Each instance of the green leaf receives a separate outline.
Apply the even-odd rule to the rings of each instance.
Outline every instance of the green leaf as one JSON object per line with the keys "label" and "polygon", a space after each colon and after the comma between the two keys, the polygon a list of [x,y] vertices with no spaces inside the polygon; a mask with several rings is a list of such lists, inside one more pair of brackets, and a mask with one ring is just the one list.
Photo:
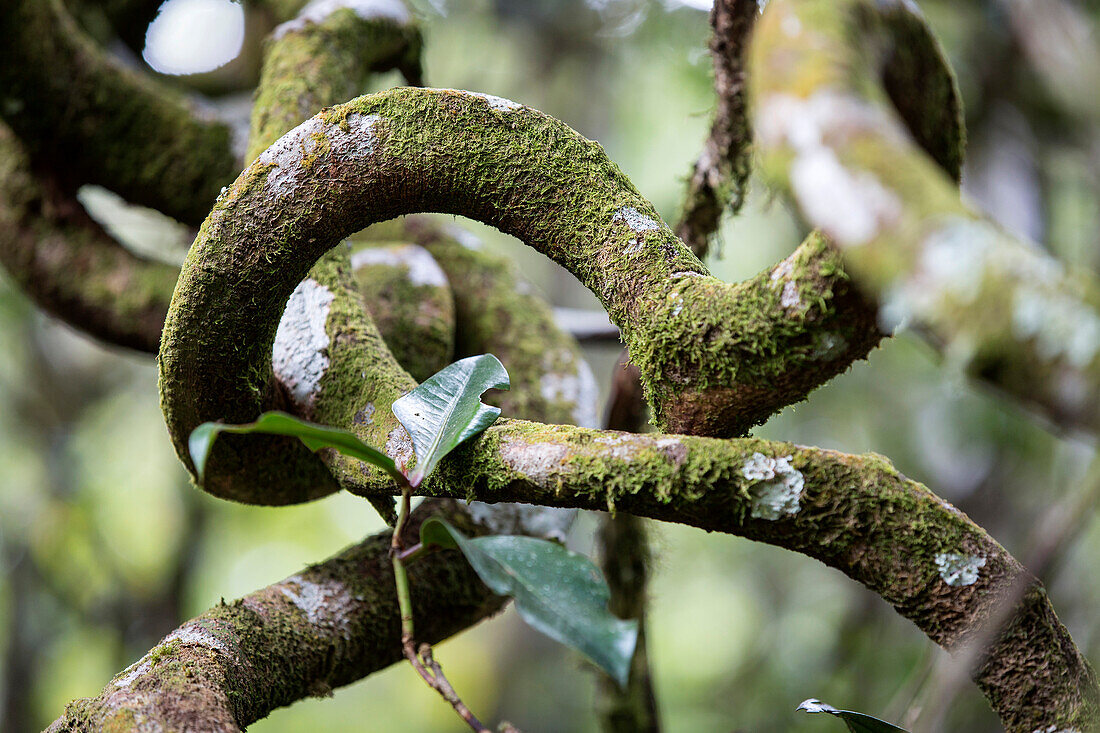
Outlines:
{"label": "green leaf", "polygon": [[497,535],[470,539],[441,519],[431,518],[421,526],[421,542],[426,545],[460,549],[483,582],[496,594],[512,597],[521,616],[529,625],[550,637],[583,653],[604,670],[622,686],[626,686],[638,633],[637,622],[620,620],[608,611],[609,590],[598,569],[588,558],[570,551],[555,542],[527,537]]}
{"label": "green leaf", "polygon": [[189,438],[189,449],[200,483],[203,478],[206,463],[214,441],[220,433],[247,434],[267,434],[297,437],[311,450],[316,451],[322,448],[331,447],[343,454],[379,467],[402,483],[404,479],[393,460],[383,453],[365,444],[349,431],[308,422],[282,412],[273,411],[264,413],[253,423],[238,425],[230,425],[212,422],[203,423],[193,430]]}
{"label": "green leaf", "polygon": [[391,410],[411,436],[417,459],[415,471],[408,481],[415,487],[433,470],[440,460],[463,441],[478,434],[490,426],[500,414],[500,409],[482,403],[479,398],[488,388],[509,389],[509,380],[507,372],[496,356],[485,354],[460,360],[442,369],[409,393],[394,402]]}
{"label": "green leaf", "polygon": [[840,710],[816,699],[812,698],[804,701],[798,706],[797,710],[803,710],[809,713],[827,713],[841,718],[852,733],[908,733],[903,729],[874,717],[853,711]]}

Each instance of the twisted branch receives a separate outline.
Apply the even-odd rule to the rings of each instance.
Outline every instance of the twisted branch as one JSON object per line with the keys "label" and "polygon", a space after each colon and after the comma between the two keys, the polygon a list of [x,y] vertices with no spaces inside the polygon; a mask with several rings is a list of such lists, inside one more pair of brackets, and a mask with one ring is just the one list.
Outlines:
{"label": "twisted branch", "polygon": [[[316,116],[284,137],[238,179],[211,214],[190,254],[166,324],[160,362],[163,407],[177,446],[195,425],[207,419],[247,420],[261,410],[271,373],[268,355],[284,300],[317,258],[349,232],[396,213],[436,209],[478,217],[522,238],[574,270],[600,297],[635,349],[654,334],[656,324],[679,329],[689,347],[695,329],[729,327],[743,303],[722,301],[734,289],[711,278],[598,148],[550,118],[497,98],[452,91],[405,89],[364,97]],[[673,436],[641,436],[511,421],[500,422],[452,458],[422,488],[428,494],[587,508],[615,507],[633,514],[738,534],[797,550],[835,566],[881,595],[937,642],[951,649],[962,643],[1024,570],[983,531],[928,490],[904,478],[878,457],[855,457],[780,443]],[[1099,694],[1095,679],[1036,584],[975,679],[1012,731],[1043,721],[1067,725],[1095,719]],[[325,336],[329,367],[304,348],[291,368],[316,367],[314,391],[302,391],[367,441],[382,446],[398,461],[411,459],[411,443],[386,408],[411,382],[382,347],[366,317],[327,309],[323,286],[316,284],[302,327]],[[210,459],[207,487],[231,494],[237,482],[256,482],[265,470],[247,456],[265,443],[244,438]],[[366,496],[393,494],[394,486],[377,472],[335,456],[322,459],[344,487]],[[717,294],[709,309],[686,301],[678,311],[676,298],[701,286]],[[280,475],[290,474],[302,453],[276,456]],[[368,425],[351,417],[369,404],[376,408]],[[727,307],[722,325],[707,317]]]}
{"label": "twisted branch", "polygon": [[[882,301],[882,320],[890,327],[910,320],[966,372],[998,388],[1064,428],[1095,431],[1100,425],[1100,287],[1089,273],[1071,272],[1030,243],[1014,239],[960,201],[954,181],[934,164],[926,152],[938,147],[926,141],[916,145],[886,99],[886,93],[875,75],[873,35],[862,32],[869,24],[884,23],[871,3],[855,0],[837,3],[814,0],[779,0],[758,26],[755,36],[752,85],[756,104],[755,122],[765,172],[792,196],[804,218],[838,243],[859,286]],[[923,85],[929,100],[953,97],[951,78],[940,75],[911,81]],[[886,6],[895,26],[912,28],[921,23],[902,2]],[[950,129],[932,120],[908,129]],[[938,148],[944,155],[952,146],[943,142]]]}

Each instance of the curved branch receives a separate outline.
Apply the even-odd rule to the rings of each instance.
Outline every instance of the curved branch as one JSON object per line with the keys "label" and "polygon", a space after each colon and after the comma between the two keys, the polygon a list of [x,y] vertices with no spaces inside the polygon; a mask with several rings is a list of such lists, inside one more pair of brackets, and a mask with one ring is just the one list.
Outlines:
{"label": "curved branch", "polygon": [[[1100,286],[1087,272],[1071,273],[1030,243],[1014,239],[960,201],[954,182],[911,140],[864,61],[871,50],[851,44],[880,6],[861,0],[777,0],[756,28],[752,81],[757,112],[755,117],[764,170],[791,194],[806,219],[838,242],[859,285],[883,301],[882,319],[892,325],[910,318],[951,358],[973,376],[998,387],[1063,427],[1095,431],[1100,427]],[[926,84],[946,94],[943,76]],[[910,13],[903,2],[888,5],[894,12]]]}
{"label": "curved branch", "polygon": [[[504,100],[462,92],[405,89],[365,97],[311,119],[283,138],[238,179],[215,209],[191,251],[166,323],[160,362],[163,407],[178,450],[192,427],[206,419],[248,420],[261,410],[271,371],[267,357],[284,301],[315,261],[346,234],[379,219],[421,207],[477,216],[537,246],[572,268],[600,295],[635,347],[655,335],[653,313],[675,309],[678,295],[702,286],[720,303],[725,285],[700,273],[702,268],[597,147],[551,119]],[[878,457],[858,457],[764,441],[621,434],[504,420],[449,460],[424,486],[426,493],[585,508],[616,507],[633,514],[742,535],[799,551],[831,564],[876,591],[936,641],[950,648],[965,642],[1024,570],[982,530],[928,490],[904,478]],[[400,461],[412,457],[411,441],[386,409],[410,380],[372,339],[365,316],[330,312],[324,285],[312,283],[301,321],[304,334],[323,337],[306,343],[294,363],[313,379],[304,396],[326,395],[335,424],[350,427]],[[1094,676],[1038,589],[1017,612],[999,648],[975,676],[1008,727],[1015,731],[1034,721],[1070,725],[1094,719],[1099,695]],[[243,436],[210,458],[206,488],[223,493],[262,477],[274,462],[280,479],[296,469],[297,453],[248,457],[265,443]],[[325,461],[344,486],[367,496],[391,495],[396,488],[376,471],[334,455]],[[730,328],[737,310],[752,307],[735,301],[719,325],[720,306],[690,301],[672,318],[686,330]],[[369,425],[351,418],[368,404],[376,409]],[[463,155],[473,149],[477,164]]]}
{"label": "curved branch", "polygon": [[277,26],[266,43],[263,66],[252,117],[247,160],[251,161],[292,127],[324,107],[354,97],[365,89],[371,74],[398,68],[411,86],[421,84],[421,35],[401,0],[386,3],[325,2],[308,4],[296,18]]}
{"label": "curved branch", "polygon": [[[182,625],[138,661],[118,674],[96,698],[77,700],[50,726],[49,731],[156,730],[190,730],[223,733],[238,732],[277,708],[346,685],[403,659],[399,616],[389,555],[390,533],[384,531],[323,562],[229,604],[222,603]],[[505,600],[490,593],[458,552],[439,552],[424,557],[409,566],[418,636],[435,643],[499,611]],[[451,502],[426,502],[410,518],[410,536],[432,512],[446,511],[449,520],[476,531],[466,514]]]}
{"label": "curved branch", "polygon": [[[270,347],[283,305],[314,262],[341,238],[375,221],[406,212],[436,210],[461,214],[495,224],[571,268],[599,297],[622,329],[653,398],[659,420],[678,429],[721,434],[740,432],[844,369],[879,339],[864,319],[852,319],[844,306],[857,300],[830,249],[813,237],[788,261],[746,283],[732,286],[711,277],[597,146],[555,120],[505,100],[457,91],[401,89],[366,97],[326,111],[287,134],[245,171],[220,199],[192,249],[167,324],[161,353],[162,401],[177,450],[186,463],[186,435],[204,419],[245,422],[276,402],[271,377]],[[295,398],[332,424],[352,426],[354,415],[369,404],[389,404],[414,384],[382,350],[372,325],[357,323],[329,284],[314,281],[299,287],[300,334],[313,339],[293,363],[276,359],[275,374],[301,386]],[[267,489],[275,476],[319,480],[302,467],[320,462],[305,449],[280,451],[281,459],[267,469],[236,440],[215,451],[210,467],[225,461],[206,488],[222,496],[241,495]],[[366,441],[383,446],[398,423],[378,410],[379,419],[360,428]],[[354,486],[360,469],[350,467],[339,479]],[[336,374],[328,364],[344,364]]]}
{"label": "curved branch", "polygon": [[745,94],[745,58],[752,27],[761,7],[756,0],[717,0],[711,9],[710,18],[713,34],[709,44],[713,63],[717,107],[707,140],[689,179],[682,217],[675,232],[701,260],[705,258],[711,237],[717,231],[722,213],[728,208],[735,214],[742,206],[751,169],[751,132]]}
{"label": "curved branch", "polygon": [[[856,456],[776,442],[659,435],[638,435],[505,421],[446,464],[423,490],[431,494],[472,496],[484,501],[518,501],[593,509],[609,507],[635,515],[735,534],[803,553],[839,570],[874,591],[942,647],[957,650],[979,636],[991,616],[1002,611],[1002,598],[1022,598],[973,676],[1009,731],[1028,731],[1047,726],[1090,728],[1100,720],[1100,693],[1094,673],[1056,617],[1042,586],[981,528],[923,486],[904,477],[879,455]],[[379,482],[376,490],[393,491]],[[1011,595],[1028,586],[1027,594]]]}
{"label": "curved branch", "polygon": [[36,176],[26,152],[9,128],[0,121],[0,263],[25,292],[40,308],[73,326],[105,342],[153,353],[158,350],[163,322],[179,271],[175,266],[142,258],[123,248],[87,215],[80,203],[57,182],[49,180],[45,173]]}
{"label": "curved branch", "polygon": [[29,149],[37,165],[40,161],[75,184],[92,183],[106,187],[133,203],[148,206],[191,225],[201,222],[221,188],[229,182],[237,169],[227,125],[202,118],[177,95],[109,58],[80,30],[59,0],[13,0],[0,4],[0,27],[11,29],[0,49],[0,88],[4,89],[5,101],[0,114]]}

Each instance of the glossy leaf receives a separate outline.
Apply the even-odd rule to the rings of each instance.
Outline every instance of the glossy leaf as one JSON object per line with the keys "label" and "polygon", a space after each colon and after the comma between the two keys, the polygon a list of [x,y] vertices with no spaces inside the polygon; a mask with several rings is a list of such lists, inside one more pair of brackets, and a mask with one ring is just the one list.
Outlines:
{"label": "glossy leaf", "polygon": [[421,542],[426,545],[460,549],[482,581],[496,594],[512,597],[521,616],[529,625],[550,637],[583,653],[625,688],[637,639],[637,622],[618,619],[608,611],[609,590],[598,569],[588,558],[568,550],[554,542],[529,537],[496,535],[469,539],[443,520],[431,518],[421,526]]}
{"label": "glossy leaf", "polygon": [[827,713],[842,719],[852,733],[906,733],[905,730],[892,724],[862,713],[838,709],[819,700],[812,698],[802,702],[797,709],[810,713]]}
{"label": "glossy leaf", "polygon": [[415,471],[409,478],[411,484],[416,487],[433,470],[440,460],[463,441],[481,432],[491,425],[500,414],[500,409],[482,403],[479,398],[488,388],[507,389],[510,383],[507,372],[496,356],[485,354],[460,360],[442,369],[409,393],[394,402],[391,410],[411,436],[417,459]]}
{"label": "glossy leaf", "polygon": [[189,450],[200,482],[202,481],[205,467],[214,440],[222,433],[245,434],[267,434],[297,437],[311,450],[316,451],[322,448],[333,448],[342,454],[352,457],[379,467],[400,482],[405,480],[393,460],[380,451],[365,444],[349,431],[308,422],[282,412],[273,411],[264,413],[253,423],[238,425],[230,425],[212,422],[204,423],[191,432],[189,439]]}

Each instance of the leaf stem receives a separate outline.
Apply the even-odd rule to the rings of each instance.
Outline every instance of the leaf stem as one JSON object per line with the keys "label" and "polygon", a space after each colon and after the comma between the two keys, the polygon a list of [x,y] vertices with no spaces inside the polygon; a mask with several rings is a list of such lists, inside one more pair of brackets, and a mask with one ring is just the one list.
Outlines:
{"label": "leaf stem", "polygon": [[438,692],[475,733],[492,733],[474,715],[459,697],[434,658],[430,644],[420,644],[418,650],[414,635],[413,611],[409,581],[404,562],[426,551],[421,542],[405,549],[402,539],[402,534],[411,511],[411,495],[414,487],[407,481],[403,481],[401,502],[391,541],[390,551],[394,572],[401,622],[403,651],[413,668],[430,687]]}
{"label": "leaf stem", "polygon": [[406,483],[402,488],[401,504],[392,535],[390,552],[394,569],[395,581],[400,612],[403,643],[406,638],[412,639],[414,633],[411,594],[407,575],[402,556],[404,548],[401,537],[410,512],[412,488]]}

